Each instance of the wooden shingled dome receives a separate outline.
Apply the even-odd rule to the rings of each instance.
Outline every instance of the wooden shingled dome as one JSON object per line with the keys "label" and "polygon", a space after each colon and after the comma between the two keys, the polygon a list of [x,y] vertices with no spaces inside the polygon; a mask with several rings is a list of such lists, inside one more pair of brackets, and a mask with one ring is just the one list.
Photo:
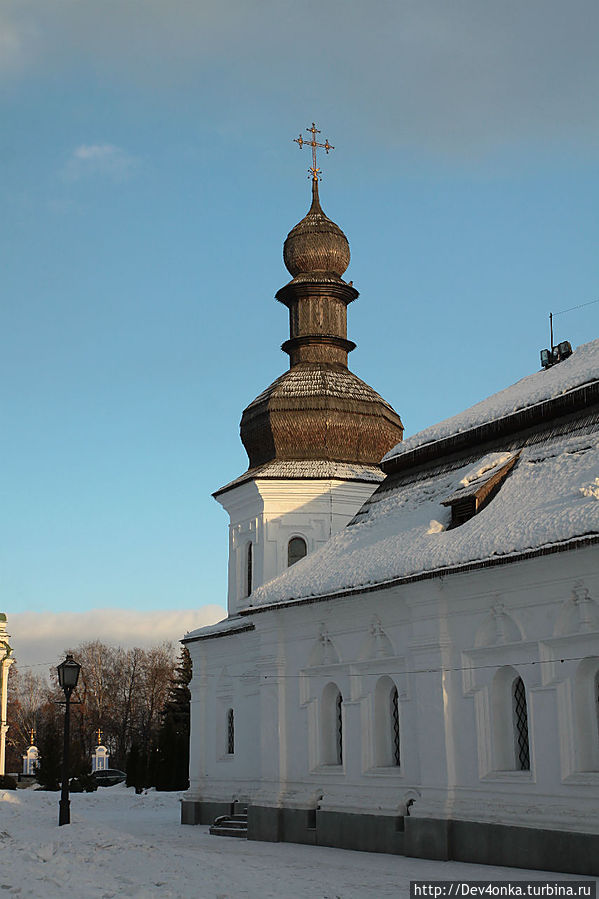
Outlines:
{"label": "wooden shingled dome", "polygon": [[289,233],[285,241],[283,251],[284,262],[288,270],[293,277],[304,274],[312,274],[317,272],[330,273],[339,278],[345,273],[350,261],[350,250],[348,240],[339,226],[326,216],[320,205],[317,181],[313,181],[313,198],[311,208],[307,214]]}
{"label": "wooden shingled dome", "polygon": [[350,261],[349,244],[342,230],[324,214],[320,206],[317,181],[312,181],[312,204],[308,213],[289,233],[284,246],[284,262],[294,278],[277,293],[276,298],[289,309],[290,337],[281,347],[290,357],[290,369],[275,381],[244,410],[241,422],[241,438],[249,457],[250,470],[271,461],[318,460],[377,465],[385,454],[402,439],[403,429],[400,417],[383,398],[347,368],[348,353],[356,347],[347,337],[347,306],[359,296],[352,284],[341,279]]}
{"label": "wooden shingled dome", "polygon": [[341,364],[300,363],[280,377],[245,409],[241,423],[241,437],[249,457],[250,469],[272,460],[326,460],[377,465],[384,454],[401,439],[403,429],[400,418],[388,403],[370,387]]}

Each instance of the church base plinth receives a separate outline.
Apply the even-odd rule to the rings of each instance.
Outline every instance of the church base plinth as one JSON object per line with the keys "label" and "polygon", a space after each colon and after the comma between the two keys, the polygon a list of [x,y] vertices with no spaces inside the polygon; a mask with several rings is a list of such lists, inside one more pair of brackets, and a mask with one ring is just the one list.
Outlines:
{"label": "church base plinth", "polygon": [[[599,834],[586,834],[464,821],[349,813],[345,812],[258,806],[248,807],[248,839],[269,842],[290,842],[372,852],[379,852],[442,861],[446,860],[592,876],[599,876]],[[232,813],[232,803],[223,802],[182,800],[180,823],[210,825],[220,815]]]}
{"label": "church base plinth", "polygon": [[182,800],[181,805],[181,824],[188,825],[211,825],[217,817],[231,814],[233,803],[229,802],[197,801],[193,800]]}

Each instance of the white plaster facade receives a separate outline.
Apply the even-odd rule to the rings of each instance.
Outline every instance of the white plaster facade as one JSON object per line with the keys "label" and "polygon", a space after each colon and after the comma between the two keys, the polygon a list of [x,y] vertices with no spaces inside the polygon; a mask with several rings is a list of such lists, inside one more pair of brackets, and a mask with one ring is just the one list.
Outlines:
{"label": "white plaster facade", "polygon": [[[565,388],[556,377],[552,395],[534,402],[544,372],[530,378],[531,404],[521,387],[521,409],[510,403],[503,417],[481,420],[472,430],[457,428],[414,449],[404,444],[388,465],[388,476],[348,525],[299,563],[238,600],[225,621],[185,636],[193,664],[190,787],[183,803],[183,819],[190,823],[238,801],[248,804],[256,838],[320,842],[318,819],[322,820],[323,844],[370,848],[360,837],[371,828],[386,827],[378,849],[433,856],[599,874],[599,344],[598,340],[562,371],[574,381]],[[270,485],[273,504],[278,565],[287,535],[304,532],[282,485]],[[493,471],[501,473],[494,493],[466,518],[454,521],[446,498],[483,489]],[[241,502],[231,514],[233,527],[248,519]],[[247,485],[247,510],[261,495],[259,486]],[[532,855],[517,856],[522,844]]]}
{"label": "white plaster facade", "polygon": [[8,730],[7,717],[8,685],[8,675],[10,666],[14,660],[12,656],[12,649],[9,643],[10,636],[7,632],[6,616],[3,612],[0,616],[0,775],[5,775],[5,755],[6,735]]}
{"label": "white plaster facade", "polygon": [[[288,548],[291,538],[300,537],[305,541],[308,555],[321,546],[349,522],[378,485],[378,479],[369,482],[349,481],[336,478],[316,479],[255,478],[215,495],[229,516],[228,612],[231,616],[250,604],[250,592],[283,572],[288,566]],[[252,588],[248,590],[248,548],[251,544]]]}
{"label": "white plaster facade", "polygon": [[[487,822],[599,834],[599,550],[589,548],[348,597],[261,612],[238,622],[254,630],[187,644],[193,659],[190,800],[216,802],[246,801],[259,806],[315,809],[396,816],[403,815],[409,802],[413,817]],[[510,689],[517,675],[525,682],[531,770],[517,769]],[[377,711],[377,692],[396,686],[399,696],[401,765],[389,764],[389,716],[383,702]],[[327,726],[335,723],[335,708],[326,704],[331,683],[342,695],[343,763],[332,761]],[[232,708],[235,716],[235,752],[227,752],[226,714]]]}
{"label": "white plaster facade", "polygon": [[40,758],[38,748],[33,744],[28,747],[26,752],[23,756],[23,774],[29,776],[34,776],[36,773]]}
{"label": "white plaster facade", "polygon": [[101,744],[100,744],[95,747],[91,757],[92,773],[96,771],[106,770],[109,766],[109,753],[107,747]]}

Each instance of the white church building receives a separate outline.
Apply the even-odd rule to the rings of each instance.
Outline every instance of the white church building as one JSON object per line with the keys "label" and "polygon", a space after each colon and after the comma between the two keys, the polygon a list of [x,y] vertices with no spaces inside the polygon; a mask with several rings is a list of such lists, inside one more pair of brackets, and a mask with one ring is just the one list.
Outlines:
{"label": "white church building", "polygon": [[346,308],[358,292],[342,279],[350,259],[346,235],[322,213],[314,180],[312,208],[285,240],[284,259],[293,279],[276,295],[290,310],[289,369],[248,406],[242,416],[241,435],[250,459],[249,470],[214,494],[230,516],[228,618],[184,637],[193,661],[190,786],[182,802],[182,823],[205,824],[247,806],[249,839],[292,842],[599,875],[599,340],[580,347],[567,359],[531,375],[468,410],[402,442],[402,423],[389,404],[347,369]]}

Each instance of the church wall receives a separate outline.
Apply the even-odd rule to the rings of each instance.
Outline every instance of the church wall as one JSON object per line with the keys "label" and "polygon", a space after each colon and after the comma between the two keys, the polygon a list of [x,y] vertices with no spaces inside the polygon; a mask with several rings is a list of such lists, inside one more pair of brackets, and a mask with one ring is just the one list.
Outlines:
{"label": "church wall", "polygon": [[[343,598],[254,614],[255,632],[198,644],[216,669],[225,664],[230,674],[240,673],[246,665],[256,673],[252,689],[245,688],[246,715],[240,717],[240,752],[246,757],[226,767],[214,755],[208,768],[210,789],[202,794],[207,801],[230,801],[243,792],[250,803],[250,836],[371,849],[373,816],[380,820],[374,831],[382,851],[510,864],[508,848],[518,842],[518,831],[528,827],[529,860],[539,858],[539,867],[555,870],[551,856],[543,852],[543,831],[570,833],[573,847],[594,839],[599,859],[599,754],[594,676],[599,666],[599,569],[597,548],[593,547]],[[501,754],[503,720],[497,711],[512,670],[522,677],[526,690],[531,770],[517,770],[514,760]],[[390,679],[398,689],[401,765],[377,765],[377,683],[387,685]],[[342,694],[343,759],[340,765],[323,761],[323,706],[326,689],[334,683]],[[507,847],[503,863],[496,845]],[[222,726],[213,714],[211,727]],[[578,842],[576,834],[591,834]]]}
{"label": "church wall", "polygon": [[[247,800],[252,784],[258,777],[260,761],[260,745],[256,742],[255,733],[260,731],[260,710],[257,689],[256,654],[256,634],[244,633],[188,644],[194,670],[191,689],[190,786],[188,793],[190,800],[209,804],[203,810],[202,819],[212,814],[213,809],[218,809],[212,818],[230,811],[230,804],[237,799]],[[227,714],[231,708],[234,714],[234,752],[228,752],[228,729]]]}
{"label": "church wall", "polygon": [[247,560],[248,544],[252,542],[252,590],[256,588],[284,571],[287,567],[287,546],[292,537],[299,536],[306,540],[308,553],[312,552],[347,524],[372,493],[378,484],[322,479],[257,479],[242,484],[220,495],[218,499],[230,516],[229,538],[228,607],[230,615],[249,605],[247,577]]}

